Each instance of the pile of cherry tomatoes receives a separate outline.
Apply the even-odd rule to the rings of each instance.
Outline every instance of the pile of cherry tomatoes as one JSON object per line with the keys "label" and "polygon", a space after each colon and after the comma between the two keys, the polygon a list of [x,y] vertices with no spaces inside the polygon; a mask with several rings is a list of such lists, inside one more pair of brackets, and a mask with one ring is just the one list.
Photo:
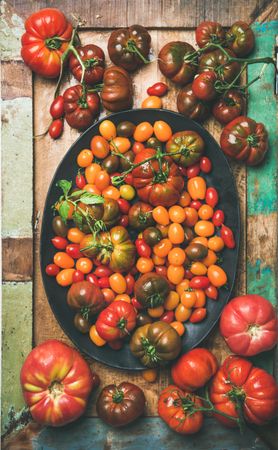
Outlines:
{"label": "pile of cherry tomatoes", "polygon": [[[90,147],[80,151],[77,157],[78,169],[74,185],[64,179],[59,182],[64,194],[55,205],[56,215],[53,220],[54,237],[51,242],[57,250],[52,262],[46,268],[46,274],[56,277],[57,284],[66,287],[86,281],[99,289],[94,294],[102,297],[101,306],[84,314],[81,302],[76,308],[76,300],[72,301],[73,286],[70,290],[69,307],[75,305],[76,313],[74,324],[83,333],[88,332],[94,344],[101,346],[106,344],[106,339],[99,335],[95,321],[99,312],[115,302],[128,303],[136,314],[136,320],[130,330],[154,321],[161,321],[170,324],[181,337],[185,333],[186,321],[194,323],[204,320],[207,314],[206,300],[218,300],[218,290],[228,284],[227,275],[221,267],[221,252],[225,246],[231,249],[235,247],[235,240],[231,229],[224,224],[225,216],[223,211],[217,208],[219,197],[216,188],[207,186],[204,174],[211,172],[212,166],[210,159],[204,155],[204,142],[196,132],[187,130],[174,133],[166,122],[158,121],[154,123],[142,122],[136,125],[127,121],[116,124],[106,119],[100,123],[99,134],[92,137]],[[161,294],[159,302],[144,300],[143,304],[136,298],[143,293],[138,286],[142,276],[149,276],[150,283],[154,273],[159,275],[158,283],[167,279],[167,291],[163,299],[161,285],[157,284],[152,295]],[[125,332],[120,329],[115,342],[107,341],[112,348],[121,348]],[[190,142],[184,151],[184,139]]]}

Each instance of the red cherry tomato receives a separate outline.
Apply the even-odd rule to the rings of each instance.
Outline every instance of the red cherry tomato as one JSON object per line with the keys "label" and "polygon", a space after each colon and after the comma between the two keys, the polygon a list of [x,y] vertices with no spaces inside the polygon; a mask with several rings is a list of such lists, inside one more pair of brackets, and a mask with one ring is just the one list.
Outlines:
{"label": "red cherry tomato", "polygon": [[192,208],[196,209],[198,211],[202,205],[202,203],[198,200],[194,200],[193,202],[192,200],[189,206]]}
{"label": "red cherry tomato", "polygon": [[196,276],[192,278],[189,283],[189,287],[193,289],[202,289],[204,290],[208,288],[210,284],[208,277],[204,276]]}
{"label": "red cherry tomato", "polygon": [[129,202],[126,200],[122,198],[119,198],[117,201],[119,208],[121,213],[125,215],[128,214],[129,210],[131,206]]}
{"label": "red cherry tomato", "polygon": [[212,220],[213,224],[218,227],[222,225],[225,219],[225,216],[223,211],[221,210],[216,210],[213,215]]}
{"label": "red cherry tomato", "polygon": [[82,175],[79,171],[78,174],[76,176],[75,181],[76,185],[79,189],[83,189],[84,187],[87,183],[85,178],[84,175]]}
{"label": "red cherry tomato", "polygon": [[206,316],[206,308],[196,308],[191,315],[190,319],[188,320],[192,323],[197,323],[203,320]]}
{"label": "red cherry tomato", "polygon": [[156,273],[165,277],[167,277],[167,267],[163,266],[155,266],[155,269]]}
{"label": "red cherry tomato", "polygon": [[55,119],[51,124],[48,130],[48,132],[51,138],[54,139],[58,139],[61,135],[63,131],[63,120],[61,119]]}
{"label": "red cherry tomato", "polygon": [[232,249],[236,246],[235,241],[233,233],[231,229],[223,224],[222,224],[220,232],[220,235],[223,240],[226,247]]}
{"label": "red cherry tomato", "polygon": [[80,244],[77,244],[71,243],[66,246],[66,253],[72,257],[72,258],[76,259],[80,258],[84,256],[80,251]]}
{"label": "red cherry tomato", "polygon": [[73,274],[72,279],[73,283],[76,283],[84,280],[85,276],[84,277],[84,273],[79,270],[75,270]]}
{"label": "red cherry tomato", "polygon": [[174,311],[166,311],[166,312],[161,315],[163,316],[160,316],[159,320],[165,322],[169,324],[175,320],[175,316]]}
{"label": "red cherry tomato", "polygon": [[219,197],[217,192],[215,188],[211,187],[209,187],[208,189],[207,187],[205,199],[206,204],[207,204],[214,208],[217,204],[219,200]]}
{"label": "red cherry tomato", "polygon": [[132,294],[133,290],[134,290],[135,280],[133,276],[134,275],[128,274],[125,278],[127,287],[126,288],[126,294],[128,294],[128,295]]}
{"label": "red cherry tomato", "polygon": [[132,145],[132,150],[135,155],[140,153],[141,151],[145,149],[145,147],[143,143],[139,142],[134,142],[133,147]]}
{"label": "red cherry tomato", "polygon": [[121,216],[119,223],[119,225],[123,226],[125,228],[128,226],[129,222],[129,220],[128,215],[125,215]]}
{"label": "red cherry tomato", "polygon": [[66,238],[59,236],[55,236],[55,237],[51,239],[51,241],[54,247],[61,250],[64,250],[68,244],[68,240]]}
{"label": "red cherry tomato", "polygon": [[185,270],[184,277],[186,279],[191,280],[193,277],[194,276],[190,270],[191,269],[186,268]]}
{"label": "red cherry tomato", "polygon": [[97,286],[99,286],[98,279],[95,274],[91,273],[90,273],[86,275],[86,280],[93,284]]}
{"label": "red cherry tomato", "polygon": [[64,99],[62,95],[58,95],[53,101],[50,107],[50,113],[53,119],[60,119],[64,114]]}
{"label": "red cherry tomato", "polygon": [[202,172],[206,173],[210,173],[212,169],[212,164],[209,158],[207,157],[202,157],[200,160],[200,168]]}
{"label": "red cherry tomato", "polygon": [[105,276],[98,279],[98,286],[101,288],[110,288],[109,276]]}
{"label": "red cherry tomato", "polygon": [[138,310],[144,309],[143,308],[143,307],[138,301],[135,297],[132,297],[131,300],[131,304]]}
{"label": "red cherry tomato", "polygon": [[113,274],[113,271],[107,266],[103,265],[100,265],[95,269],[94,273],[97,277],[101,278],[104,277],[108,277]]}
{"label": "red cherry tomato", "polygon": [[125,183],[131,185],[133,184],[133,178],[131,173],[130,173],[126,175],[124,179]]}
{"label": "red cherry tomato", "polygon": [[136,249],[139,256],[149,258],[151,255],[152,251],[150,246],[142,239],[136,239],[135,242]]}
{"label": "red cherry tomato", "polygon": [[47,275],[54,277],[59,273],[60,269],[56,264],[49,264],[48,266],[47,264],[45,271]]}
{"label": "red cherry tomato", "polygon": [[218,298],[218,290],[215,286],[211,285],[205,290],[205,292],[206,296],[211,299],[213,300],[217,300]]}
{"label": "red cherry tomato", "polygon": [[188,178],[192,178],[198,176],[200,172],[200,167],[199,163],[197,163],[187,167],[186,174]]}
{"label": "red cherry tomato", "polygon": [[168,87],[165,83],[161,82],[158,82],[156,83],[147,89],[147,94],[151,96],[156,96],[161,97],[165,95],[168,91]]}

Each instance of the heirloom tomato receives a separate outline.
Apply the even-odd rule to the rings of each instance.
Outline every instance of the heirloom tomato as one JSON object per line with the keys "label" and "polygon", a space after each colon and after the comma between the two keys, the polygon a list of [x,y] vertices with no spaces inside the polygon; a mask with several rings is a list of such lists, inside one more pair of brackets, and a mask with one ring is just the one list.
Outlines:
{"label": "heirloom tomato", "polygon": [[172,159],[180,166],[187,167],[193,164],[198,161],[203,153],[204,149],[204,142],[201,136],[197,132],[193,131],[181,131],[174,134],[168,141],[166,145],[166,152],[171,154]]}
{"label": "heirloom tomato", "polygon": [[93,375],[88,364],[76,350],[57,340],[48,340],[33,349],[27,357],[21,369],[20,378],[24,398],[30,409],[31,414],[34,420],[42,424],[47,426],[51,425],[56,427],[65,425],[79,418],[84,412],[86,408],[89,395],[95,384]]}
{"label": "heirloom tomato", "polygon": [[132,85],[131,80],[128,74],[125,70],[120,67],[115,66],[111,66],[105,70],[103,77],[103,88],[100,95],[102,100],[103,107],[109,111],[115,112],[130,108],[132,105]]}
{"label": "heirloom tomato", "polygon": [[135,328],[136,324],[136,311],[132,305],[124,301],[117,301],[113,302],[102,311],[99,315],[95,324],[98,333],[100,337],[106,341],[111,341],[123,338],[131,332]]}
{"label": "heirloom tomato", "polygon": [[[239,63],[234,61],[232,62],[227,62],[228,58],[222,50],[218,49],[203,54],[200,58],[199,63],[198,72],[201,73],[207,71],[211,71],[215,72],[219,67],[223,65],[221,71],[218,71],[218,76],[223,82],[231,83],[234,79],[239,73],[241,67]],[[236,56],[231,50],[227,49],[226,52],[232,57]]]}
{"label": "heirloom tomato", "polygon": [[237,56],[241,57],[246,56],[251,53],[254,47],[255,41],[255,37],[253,32],[250,26],[246,23],[242,21],[236,21],[226,33],[226,40],[227,44],[234,52]]}
{"label": "heirloom tomato", "polygon": [[243,96],[239,92],[234,90],[229,90],[231,91],[226,92],[224,96],[220,97],[214,104],[212,110],[213,116],[222,124],[226,124],[228,123],[237,117],[241,115],[244,107],[244,100]]}
{"label": "heirloom tomato", "polygon": [[[88,85],[93,85],[102,81],[104,70],[105,58],[104,53],[101,48],[93,44],[88,44],[88,45],[77,47],[76,50],[78,53],[80,58],[83,62],[86,70],[85,69],[84,82]],[[80,63],[75,54],[71,53],[69,60],[69,66],[72,73],[76,79],[80,82],[82,77],[82,68]]]}
{"label": "heirloom tomato", "polygon": [[142,202],[139,201],[132,205],[128,212],[129,224],[131,228],[135,228],[137,230],[141,231],[155,224],[152,215],[152,208],[149,204]]}
{"label": "heirloom tomato", "polygon": [[93,284],[88,281],[80,281],[72,285],[68,291],[67,296],[67,302],[70,307],[77,310],[81,310],[81,313],[84,312],[84,316],[92,315],[97,313],[101,311],[105,305],[103,295],[101,291],[97,286]]}
{"label": "heirloom tomato", "polygon": [[158,61],[159,67],[164,76],[168,78],[173,82],[180,85],[184,85],[190,82],[193,78],[196,72],[196,66],[195,64],[196,60],[191,58],[191,54],[195,52],[195,50],[189,43],[178,41],[174,41],[166,44],[160,51],[158,57]]}
{"label": "heirloom tomato", "polygon": [[203,122],[209,115],[210,109],[208,105],[200,100],[193,92],[192,88],[192,84],[188,84],[181,89],[178,94],[177,99],[177,108],[180,113],[189,118],[199,122]]}
{"label": "heirloom tomato", "polygon": [[278,322],[276,313],[274,308],[270,302],[264,298],[258,295],[253,295],[249,294],[232,299],[223,309],[220,320],[220,331],[231,351],[239,355],[246,356],[252,356],[264,351],[270,350],[276,345],[278,338]]}
{"label": "heirloom tomato", "polygon": [[140,304],[146,308],[153,308],[162,305],[166,299],[170,291],[170,287],[168,282],[166,278],[155,273],[145,273],[136,281],[134,289],[134,294],[137,300]]}
{"label": "heirloom tomato", "polygon": [[214,100],[217,95],[216,85],[217,77],[216,73],[212,71],[207,71],[198,75],[193,81],[192,86],[192,90],[195,96],[201,100],[204,101],[209,101]]}
{"label": "heirloom tomato", "polygon": [[211,43],[216,44],[223,44],[223,43],[225,39],[225,32],[221,24],[217,22],[209,21],[202,21],[197,27],[195,31],[195,35],[196,41],[199,47],[202,48]]}
{"label": "heirloom tomato", "polygon": [[100,106],[100,101],[99,97],[97,93],[84,93],[81,85],[70,86],[64,93],[63,96],[64,99],[65,117],[66,120],[71,127],[79,130],[83,130],[89,127],[93,122],[99,114]]}

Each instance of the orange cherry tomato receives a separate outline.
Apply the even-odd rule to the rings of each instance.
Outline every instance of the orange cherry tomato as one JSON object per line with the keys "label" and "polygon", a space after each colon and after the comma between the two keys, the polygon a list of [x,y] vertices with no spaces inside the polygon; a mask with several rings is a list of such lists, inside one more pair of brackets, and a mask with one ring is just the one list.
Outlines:
{"label": "orange cherry tomato", "polygon": [[175,311],[175,316],[176,320],[180,322],[184,322],[188,320],[190,316],[192,311],[191,309],[186,307],[181,303],[177,306],[177,307]]}
{"label": "orange cherry tomato", "polygon": [[65,287],[71,285],[73,281],[73,274],[75,271],[74,267],[69,269],[64,269],[59,272],[56,277],[56,280],[59,285]]}
{"label": "orange cherry tomato", "polygon": [[115,294],[113,290],[109,288],[103,288],[102,291],[104,298],[105,302],[109,304],[115,299]]}
{"label": "orange cherry tomato", "polygon": [[212,207],[209,205],[205,204],[201,206],[198,211],[198,216],[199,214],[200,219],[204,220],[208,220],[211,219],[214,213],[214,211]]}
{"label": "orange cherry tomato", "polygon": [[93,154],[91,150],[89,149],[84,149],[78,154],[77,158],[77,162],[78,166],[83,168],[87,167],[92,163],[93,159]]}
{"label": "orange cherry tomato", "polygon": [[158,374],[158,370],[156,369],[147,369],[143,371],[142,372],[142,376],[144,380],[151,383],[156,381]]}
{"label": "orange cherry tomato", "polygon": [[172,244],[170,240],[166,238],[164,238],[157,244],[153,247],[153,250],[154,254],[158,256],[163,258],[166,257],[172,248]]}
{"label": "orange cherry tomato", "polygon": [[151,137],[153,133],[153,129],[152,125],[148,122],[141,122],[141,123],[137,125],[133,136],[135,141],[139,142],[143,142],[147,140]]}
{"label": "orange cherry tomato", "polygon": [[120,193],[119,189],[118,189],[114,186],[110,185],[102,191],[102,195],[104,198],[108,198],[112,199],[117,200],[120,198]]}
{"label": "orange cherry tomato", "polygon": [[159,266],[163,266],[165,263],[166,262],[166,258],[163,258],[158,256],[154,254],[152,256],[152,260],[154,264],[154,265]]}
{"label": "orange cherry tomato", "polygon": [[110,287],[114,292],[118,294],[122,294],[126,292],[127,286],[125,277],[122,274],[118,273],[114,273],[110,276],[109,277],[109,281]]}
{"label": "orange cherry tomato", "polygon": [[176,308],[180,301],[180,298],[177,292],[172,290],[171,290],[166,299],[164,303],[164,308],[168,311],[174,310]]}
{"label": "orange cherry tomato", "polygon": [[191,266],[190,265],[190,270],[192,274],[197,276],[200,275],[206,275],[207,271],[207,269],[206,265],[198,261],[197,262],[193,262]]}
{"label": "orange cherry tomato", "polygon": [[100,159],[103,159],[107,157],[110,152],[110,149],[108,141],[101,136],[97,135],[91,139],[90,146],[94,156]]}
{"label": "orange cherry tomato", "polygon": [[190,322],[193,323],[197,323],[203,320],[206,316],[206,308],[196,308],[193,312],[190,318]]}
{"label": "orange cherry tomato", "polygon": [[183,280],[184,276],[185,270],[183,266],[179,266],[169,265],[167,269],[167,277],[170,282],[176,285],[178,285]]}
{"label": "orange cherry tomato", "polygon": [[97,173],[95,180],[95,186],[101,191],[102,191],[110,185],[110,177],[108,173],[104,170],[101,170],[101,171]]}
{"label": "orange cherry tomato", "polygon": [[76,227],[73,227],[68,230],[67,238],[70,242],[78,244],[81,242],[85,235],[85,233],[84,233]]}
{"label": "orange cherry tomato", "polygon": [[207,276],[211,284],[217,288],[222,286],[226,284],[227,282],[227,276],[224,270],[220,267],[216,265],[212,265],[208,267]]}
{"label": "orange cherry tomato", "polygon": [[87,274],[91,272],[93,268],[93,264],[91,260],[90,259],[86,257],[81,257],[83,258],[79,258],[76,262],[76,269],[81,271],[82,273]]}
{"label": "orange cherry tomato", "polygon": [[125,137],[123,137],[117,136],[119,137],[115,137],[110,143],[110,149],[115,152],[117,153],[118,152],[122,154],[126,153],[130,148],[131,147],[131,143],[129,139]]}
{"label": "orange cherry tomato", "polygon": [[206,183],[203,177],[198,176],[196,177],[190,178],[187,183],[187,189],[189,194],[193,200],[201,200],[205,199],[206,189]]}
{"label": "orange cherry tomato", "polygon": [[198,213],[196,210],[196,209],[189,207],[185,207],[184,210],[186,215],[185,222],[184,222],[186,226],[192,227],[197,223],[198,219]]}
{"label": "orange cherry tomato", "polygon": [[200,220],[195,224],[194,229],[195,233],[199,236],[206,237],[212,236],[214,234],[215,228],[212,222],[204,220]]}
{"label": "orange cherry tomato", "polygon": [[182,249],[178,247],[174,247],[176,248],[171,249],[168,255],[168,260],[170,264],[179,266],[184,264],[186,257],[185,251]]}
{"label": "orange cherry tomato", "polygon": [[181,194],[179,201],[179,203],[182,207],[186,207],[190,205],[191,199],[191,198],[189,194],[187,191],[183,191]]}
{"label": "orange cherry tomato", "polygon": [[185,330],[185,328],[182,322],[176,321],[174,321],[170,323],[170,327],[171,325],[181,337],[184,334]]}
{"label": "orange cherry tomato", "polygon": [[212,236],[208,241],[208,248],[216,252],[217,252],[221,251],[224,247],[225,244],[224,243],[223,239],[219,236]]}
{"label": "orange cherry tomato", "polygon": [[154,124],[153,129],[154,127],[154,133],[157,139],[162,142],[166,142],[167,141],[171,138],[172,134],[172,130],[171,128],[166,122],[162,121],[156,121]]}
{"label": "orange cherry tomato", "polygon": [[185,307],[190,309],[191,308],[195,305],[197,298],[195,291],[191,290],[187,290],[189,291],[184,291],[181,296],[181,302]]}
{"label": "orange cherry tomato", "polygon": [[106,120],[102,121],[99,127],[99,131],[102,137],[109,141],[114,138],[116,137],[117,133],[115,124],[111,121],[109,120]]}
{"label": "orange cherry tomato", "polygon": [[91,194],[100,195],[101,195],[101,191],[97,188],[95,184],[87,184],[83,187],[83,191],[84,190],[91,193]]}
{"label": "orange cherry tomato", "polygon": [[139,257],[137,261],[136,266],[137,270],[141,273],[145,273],[150,272],[152,271],[154,267],[154,263],[152,259],[151,258],[143,257]]}
{"label": "orange cherry tomato", "polygon": [[131,299],[129,295],[127,294],[119,294],[115,297],[114,301],[123,301],[129,303],[131,303]]}
{"label": "orange cherry tomato", "polygon": [[182,293],[187,290],[189,289],[189,280],[187,279],[182,280],[176,287],[176,290],[180,297],[181,297]]}
{"label": "orange cherry tomato", "polygon": [[175,206],[170,207],[169,212],[168,210],[170,220],[175,223],[179,223],[179,224],[184,222],[186,218],[186,214],[183,207],[178,205],[173,205]]}
{"label": "orange cherry tomato", "polygon": [[164,311],[164,307],[163,306],[159,306],[155,308],[148,308],[147,311],[148,315],[153,318],[158,318],[162,315]]}
{"label": "orange cherry tomato", "polygon": [[165,225],[158,225],[160,224],[156,225],[156,229],[157,228],[159,229],[161,233],[163,238],[167,238],[168,237],[168,233],[169,225],[163,226]]}
{"label": "orange cherry tomato", "polygon": [[161,225],[166,226],[170,223],[169,216],[168,212],[166,208],[162,206],[158,206],[153,209],[152,214],[154,221]]}
{"label": "orange cherry tomato", "polygon": [[180,244],[184,241],[185,235],[183,227],[178,223],[171,223],[169,226],[168,233],[168,237],[173,244]]}
{"label": "orange cherry tomato", "polygon": [[154,96],[149,96],[142,102],[141,107],[144,108],[162,108],[162,101],[160,97]]}
{"label": "orange cherry tomato", "polygon": [[206,303],[206,296],[204,291],[200,289],[195,289],[196,301],[194,307],[195,308],[204,307]]}
{"label": "orange cherry tomato", "polygon": [[89,331],[89,334],[90,338],[94,344],[100,347],[105,345],[106,343],[106,341],[101,338],[98,333],[96,329],[95,325],[92,325]]}
{"label": "orange cherry tomato", "polygon": [[215,264],[217,260],[217,256],[213,250],[208,249],[208,253],[206,257],[202,260],[202,263],[206,265],[208,268],[211,265]]}
{"label": "orange cherry tomato", "polygon": [[95,183],[96,176],[102,169],[100,165],[95,163],[93,163],[86,167],[85,172],[85,177],[88,183],[93,184]]}
{"label": "orange cherry tomato", "polygon": [[208,247],[208,239],[205,237],[198,236],[196,237],[193,239],[192,239],[191,243],[199,243],[206,247]]}
{"label": "orange cherry tomato", "polygon": [[53,258],[54,264],[63,269],[68,269],[74,267],[74,259],[69,255],[65,252],[57,252],[54,256],[54,260]]}

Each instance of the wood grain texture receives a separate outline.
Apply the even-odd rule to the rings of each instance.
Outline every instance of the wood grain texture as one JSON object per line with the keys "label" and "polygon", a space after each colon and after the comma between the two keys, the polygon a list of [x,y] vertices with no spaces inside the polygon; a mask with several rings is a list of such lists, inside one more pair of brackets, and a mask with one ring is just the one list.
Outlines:
{"label": "wood grain texture", "polygon": [[33,240],[30,238],[4,238],[2,241],[2,259],[3,263],[2,265],[3,281],[27,281],[32,279],[33,265]]}

